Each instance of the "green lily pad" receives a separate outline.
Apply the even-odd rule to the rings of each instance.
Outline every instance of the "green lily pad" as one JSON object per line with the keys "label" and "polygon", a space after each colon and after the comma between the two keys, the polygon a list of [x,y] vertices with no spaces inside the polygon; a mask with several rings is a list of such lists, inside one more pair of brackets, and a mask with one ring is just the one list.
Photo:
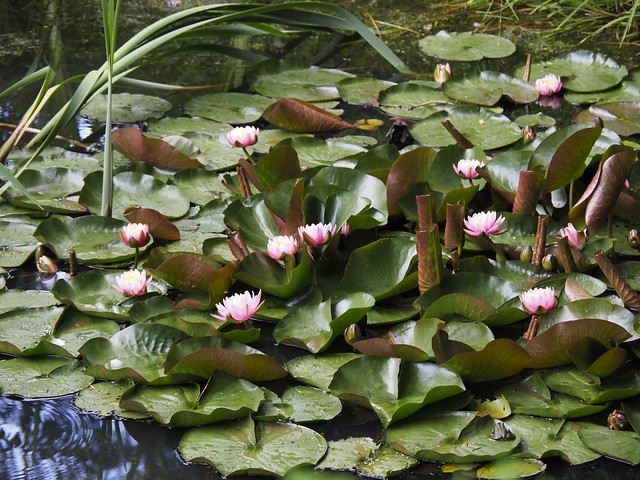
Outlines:
{"label": "green lily pad", "polygon": [[481,107],[469,106],[455,106],[433,114],[414,124],[409,129],[411,135],[418,141],[427,145],[442,147],[455,144],[455,140],[440,122],[448,118],[456,129],[473,144],[485,150],[490,150],[510,145],[521,138],[521,132],[519,127],[504,115],[499,115]]}
{"label": "green lily pad", "polygon": [[589,448],[583,443],[578,434],[578,429],[574,428],[575,424],[561,419],[552,419],[521,415],[514,415],[508,419],[508,426],[522,438],[521,452],[516,455],[528,458],[532,457],[537,459],[558,456],[572,465],[582,464],[596,459],[601,456]]}
{"label": "green lily pad", "polygon": [[640,393],[640,373],[634,370],[628,370],[622,371],[601,381],[598,377],[570,368],[564,368],[545,371],[541,375],[547,386],[554,391],[577,397],[590,404],[601,403],[630,398]]}
{"label": "green lily pad", "polygon": [[82,313],[75,309],[71,308],[66,310],[62,317],[55,326],[54,336],[62,342],[61,346],[72,356],[78,356],[80,348],[90,339],[99,337],[110,338],[120,330],[120,326],[114,321],[109,319],[96,317]]}
{"label": "green lily pad", "polygon": [[184,135],[190,133],[204,133],[216,135],[225,133],[230,130],[230,126],[225,123],[220,123],[206,118],[196,117],[168,117],[157,120],[158,119],[152,119],[147,122],[147,134],[159,138],[172,135]]}
{"label": "green lily pad", "polygon": [[331,165],[336,161],[343,158],[367,151],[367,149],[358,144],[346,141],[341,137],[324,140],[303,136],[298,136],[282,141],[282,144],[287,144],[294,148],[298,154],[300,165],[303,167],[313,167]]}
{"label": "green lily pad", "polygon": [[518,116],[514,121],[521,127],[530,126],[534,126],[551,127],[556,125],[556,119],[540,112],[534,114],[530,114]]}
{"label": "green lily pad", "polygon": [[52,245],[59,257],[67,257],[70,250],[74,250],[78,261],[89,264],[101,264],[119,262],[134,258],[135,250],[122,242],[118,232],[127,224],[123,221],[108,217],[86,216],[72,219],[65,222],[56,217],[51,218],[41,223],[34,233],[34,236],[43,242]]}
{"label": "green lily pad", "polygon": [[0,314],[14,310],[26,308],[50,307],[59,303],[58,301],[50,292],[34,290],[26,290],[10,289],[8,290],[0,290]]}
{"label": "green lily pad", "polygon": [[[133,123],[153,118],[159,118],[163,116],[165,112],[172,108],[172,104],[166,100],[153,96],[138,94],[121,93],[112,95],[112,104],[111,121],[121,123]],[[99,95],[89,102],[81,111],[81,115],[94,119],[102,121],[106,121],[107,104],[107,99],[106,95]]]}
{"label": "green lily pad", "polygon": [[519,383],[502,387],[494,391],[494,395],[503,395],[509,403],[513,413],[553,418],[575,418],[595,414],[607,408],[606,404],[597,405],[597,404],[590,405],[577,398],[559,393],[552,394],[538,373],[534,373]]}
{"label": "green lily pad", "polygon": [[635,102],[623,101],[624,102],[607,103],[589,106],[591,107],[578,113],[575,118],[575,121],[586,124],[594,125],[598,119],[602,120],[605,128],[612,130],[621,135],[628,136],[640,133],[640,101]]}
{"label": "green lily pad", "polygon": [[507,97],[513,102],[526,104],[535,101],[538,97],[538,93],[531,83],[518,79],[502,73],[489,71],[483,71],[479,74],[454,76],[441,86],[447,96],[461,102],[485,106],[493,106],[500,100],[503,95]]}
{"label": "green lily pad", "polygon": [[219,122],[234,124],[244,124],[256,121],[261,117],[264,110],[274,102],[274,100],[258,95],[254,95],[243,93],[229,92],[200,95],[189,100],[184,105],[185,112],[193,116],[209,118]]}
{"label": "green lily pad", "polygon": [[22,265],[33,252],[41,244],[33,235],[37,227],[31,222],[27,223],[22,221],[21,217],[12,218],[10,217],[0,218],[0,245],[4,246],[0,250],[0,267],[16,267]]}
{"label": "green lily pad", "polygon": [[288,61],[275,61],[271,60],[262,63],[249,73],[249,83],[252,89],[265,96],[277,98],[296,98],[307,101],[312,101],[332,99],[341,97],[335,85],[338,81],[354,76],[339,70],[318,68],[313,66],[307,67]]}
{"label": "green lily pad", "polygon": [[439,110],[443,104],[449,103],[449,99],[435,83],[417,82],[408,82],[399,84],[381,92],[378,99],[379,107],[381,110],[390,115],[414,118],[425,118]]}
{"label": "green lily pad", "polygon": [[588,447],[608,457],[616,459],[637,465],[640,464],[640,435],[634,432],[613,430],[600,426],[593,425],[583,429],[578,432],[581,439]]}
{"label": "green lily pad", "polygon": [[[149,175],[133,172],[122,172],[113,176],[113,213],[118,218],[123,218],[123,212],[129,208],[138,206],[155,209],[168,218],[177,218],[186,214],[189,208],[189,201],[178,187],[165,184]],[[101,194],[102,172],[95,172],[85,177],[85,184],[80,194],[80,203],[86,206],[94,213],[99,213],[101,204]]]}
{"label": "green lily pad", "polygon": [[127,313],[133,304],[141,300],[141,297],[127,297],[113,288],[116,283],[116,277],[123,271],[95,270],[89,270],[67,279],[58,280],[51,291],[59,301],[68,305],[72,305],[82,312],[96,316],[110,318],[123,321],[128,319]]}
{"label": "green lily pad", "polygon": [[206,461],[224,476],[235,474],[273,475],[281,476],[293,469],[308,465],[315,465],[325,454],[328,445],[321,435],[305,427],[288,423],[254,423],[250,416],[246,419],[193,429],[187,432],[182,438],[178,447],[180,453],[186,461]]}
{"label": "green lily pad", "polygon": [[72,359],[54,356],[37,356],[39,357],[17,358],[0,361],[0,391],[5,395],[17,395],[28,398],[43,398],[54,397],[71,394],[83,389],[90,385],[93,381],[92,377],[84,373],[82,364]]}
{"label": "green lily pad", "polygon": [[220,337],[196,337],[181,342],[173,346],[167,357],[164,370],[171,375],[177,374],[194,375],[205,379],[210,378],[217,369],[238,377],[251,381],[266,381],[279,379],[287,376],[286,370],[273,358],[254,348]]}
{"label": "green lily pad", "polygon": [[382,325],[402,322],[414,318],[418,315],[418,311],[413,305],[401,306],[397,306],[375,305],[367,314],[367,325]]}
{"label": "green lily pad", "polygon": [[298,423],[315,422],[325,420],[330,420],[337,416],[342,410],[342,403],[338,398],[320,389],[304,386],[293,386],[284,391],[280,398],[268,389],[265,393],[266,397],[257,413],[252,416],[257,420],[264,421],[289,421]]}
{"label": "green lily pad", "polygon": [[173,184],[179,187],[184,194],[186,195],[190,202],[199,205],[204,205],[214,199],[230,196],[231,192],[224,186],[222,174],[212,171],[199,169],[199,170],[192,169],[178,172],[174,178]]}
{"label": "green lily pad", "polygon": [[86,207],[78,203],[77,194],[82,188],[86,172],[82,170],[75,170],[64,168],[46,168],[39,170],[25,170],[20,177],[20,181],[31,195],[38,201],[37,205],[14,189],[10,189],[8,198],[11,203],[28,208],[35,209],[41,208],[46,211],[57,213],[83,213],[87,211]]}
{"label": "green lily pad", "polygon": [[355,471],[367,477],[384,478],[395,475],[416,465],[418,461],[385,445],[381,445],[369,437],[354,437],[328,442],[327,456],[315,467],[319,469]]}
{"label": "green lily pad", "polygon": [[80,409],[105,417],[109,416],[113,414],[121,418],[129,418],[136,419],[149,418],[148,414],[121,409],[119,405],[120,399],[125,391],[131,388],[132,384],[121,382],[98,382],[83,390],[79,394],[74,400],[74,404]]}
{"label": "green lily pad", "polygon": [[529,458],[503,458],[484,465],[477,469],[476,474],[478,478],[494,480],[501,479],[509,480],[515,478],[524,478],[539,474],[546,470],[546,464],[538,460]]}
{"label": "green lily pad", "polygon": [[325,350],[349,326],[358,322],[375,303],[374,298],[368,294],[360,292],[348,295],[332,305],[329,300],[318,304],[303,305],[287,314],[277,325],[273,333],[273,337],[277,342],[299,346],[315,353]]}
{"label": "green lily pad", "polygon": [[109,380],[118,380],[131,379],[137,383],[163,385],[179,382],[186,376],[165,376],[164,371],[164,363],[171,346],[188,337],[182,331],[162,325],[150,324],[134,324],[118,332],[109,339],[101,338],[95,338],[86,342],[80,350],[88,367],[85,371],[89,375]]}
{"label": "green lily pad", "polygon": [[587,92],[583,93],[567,92],[563,97],[569,102],[579,104],[607,103],[624,102],[640,102],[640,70],[634,68],[630,73],[621,83],[618,87],[602,91]]}
{"label": "green lily pad", "polygon": [[427,362],[421,363],[405,362],[400,369],[402,359],[371,356],[366,356],[347,363],[337,370],[329,387],[331,392],[342,399],[374,410],[384,426],[411,415],[424,406],[465,391],[464,385],[458,376],[446,369]]}
{"label": "green lily pad", "polygon": [[434,35],[428,36],[421,39],[418,44],[419,48],[426,54],[447,60],[472,61],[484,58],[500,58],[508,56],[515,52],[516,47],[510,40],[492,35],[486,34],[476,34],[471,32],[455,33],[449,33],[445,31],[441,31]]}
{"label": "green lily pad", "polygon": [[347,102],[357,104],[368,104],[373,105],[378,103],[378,96],[380,92],[396,85],[396,83],[374,78],[352,77],[340,80],[336,84],[340,97]]}
{"label": "green lily pad", "polygon": [[27,308],[8,312],[0,315],[0,351],[11,355],[20,356],[51,355],[66,356],[72,356],[64,347],[64,342],[52,336],[56,324],[64,312],[64,307],[49,307],[47,308]]}
{"label": "green lily pad", "polygon": [[383,433],[385,440],[394,448],[405,454],[425,460],[466,463],[493,460],[506,456],[513,452],[520,442],[520,436],[514,435],[512,439],[492,440],[492,434],[500,421],[487,417],[476,418],[476,412],[457,411],[442,414],[415,421],[406,421],[388,428]]}
{"label": "green lily pad", "polygon": [[261,389],[255,385],[245,380],[235,378],[222,372],[218,372],[210,380],[202,391],[200,385],[194,384],[163,386],[153,386],[137,385],[123,394],[120,403],[121,408],[150,414],[154,419],[163,424],[174,427],[182,427],[197,426],[220,421],[241,418],[257,410],[264,397]]}
{"label": "green lily pad", "polygon": [[412,240],[401,238],[383,238],[353,251],[345,268],[345,273],[338,287],[340,292],[345,294],[356,291],[365,291],[374,296],[377,301],[391,297],[415,288],[417,284],[416,261],[416,246]]}
{"label": "green lily pad", "polygon": [[[592,92],[604,90],[616,86],[627,74],[627,68],[620,65],[611,58],[585,50],[580,50],[563,55],[542,63],[534,63],[531,68],[530,77],[532,82],[550,73],[566,78],[563,82],[563,88],[575,92]],[[518,69],[515,75],[521,77],[522,69]]]}
{"label": "green lily pad", "polygon": [[297,380],[322,389],[328,391],[332,380],[337,370],[345,364],[349,362],[362,357],[362,355],[351,353],[331,353],[333,354],[315,355],[306,355],[298,357],[288,361],[285,365],[290,374]]}

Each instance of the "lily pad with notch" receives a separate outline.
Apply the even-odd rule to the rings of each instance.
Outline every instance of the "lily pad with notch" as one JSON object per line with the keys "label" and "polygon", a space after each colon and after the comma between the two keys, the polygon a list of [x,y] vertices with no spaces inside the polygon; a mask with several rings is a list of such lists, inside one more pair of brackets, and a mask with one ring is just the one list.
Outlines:
{"label": "lily pad with notch", "polygon": [[501,58],[506,57],[515,52],[516,48],[514,44],[508,39],[488,34],[479,34],[471,32],[453,33],[449,33],[445,31],[441,31],[436,34],[422,38],[418,44],[419,48],[426,54],[447,60],[470,61],[480,60],[484,58]]}

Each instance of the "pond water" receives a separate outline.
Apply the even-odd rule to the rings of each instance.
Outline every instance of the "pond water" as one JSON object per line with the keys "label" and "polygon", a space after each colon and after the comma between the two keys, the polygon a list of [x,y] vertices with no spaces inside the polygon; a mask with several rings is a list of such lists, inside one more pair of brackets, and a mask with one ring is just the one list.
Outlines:
{"label": "pond water", "polygon": [[[165,428],[153,422],[101,418],[81,411],[73,405],[73,397],[39,400],[22,400],[15,398],[0,397],[0,478],[13,480],[78,478],[97,479],[217,479],[221,477],[204,465],[184,465],[176,451],[177,443],[185,430]],[[2,17],[0,37],[10,39],[11,48],[0,47],[0,90],[21,77],[40,55],[56,64],[61,75],[67,77],[101,64],[101,39],[95,33],[100,27],[98,2],[49,2],[40,15],[25,14],[34,2],[23,2],[22,7],[15,7]],[[219,84],[218,90],[238,88],[244,81],[232,66],[219,59],[198,57],[176,67],[173,61],[143,69],[138,78],[159,79],[178,84]],[[388,79],[394,75],[380,59],[360,45],[337,49],[322,49],[327,37],[308,38],[298,54],[303,61],[314,63],[321,60],[325,66],[346,68]],[[469,16],[449,17],[444,21],[434,21],[432,16],[416,16],[415,12],[425,2],[412,0],[393,7],[393,16],[389,17],[385,2],[339,2],[361,13],[373,3],[373,18],[414,30],[423,35],[445,26],[463,31],[472,27],[473,19]],[[605,480],[638,478],[637,468],[614,462],[601,461],[571,468],[561,462],[551,462],[543,478]],[[334,420],[323,424],[317,429],[328,440],[339,439],[345,435],[381,437],[379,420],[371,411],[349,406]],[[173,9],[164,2],[129,2],[123,18],[122,39],[144,25]],[[397,29],[389,38],[390,45],[417,72],[430,73],[436,62],[416,52],[414,35]],[[0,122],[15,123],[32,99],[27,93],[0,105]],[[439,475],[430,464],[423,464],[400,476],[404,480],[423,478],[464,478]],[[92,133],[94,126],[79,118],[68,135],[73,138],[82,138]],[[292,46],[270,39],[265,45],[257,44],[257,49],[284,53]],[[20,271],[13,271],[8,277],[8,286],[24,286]],[[490,60],[472,68],[504,68],[503,60]],[[627,51],[612,48],[619,60],[628,59]],[[576,111],[573,106],[565,105],[566,118],[570,119]],[[571,45],[571,37],[565,37],[556,48]],[[49,23],[50,19],[65,19],[60,25]],[[508,62],[523,62],[522,56]],[[341,473],[339,478],[350,478],[348,474]],[[0,131],[0,143],[6,134]],[[542,50],[541,57],[551,54]],[[235,478],[261,478],[240,476]]]}

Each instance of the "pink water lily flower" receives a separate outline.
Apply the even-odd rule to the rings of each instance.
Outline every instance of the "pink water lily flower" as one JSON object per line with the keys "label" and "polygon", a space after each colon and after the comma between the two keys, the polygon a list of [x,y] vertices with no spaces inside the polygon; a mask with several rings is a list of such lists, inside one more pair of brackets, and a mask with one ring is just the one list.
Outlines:
{"label": "pink water lily flower", "polygon": [[215,318],[224,321],[235,323],[243,322],[249,319],[260,309],[264,302],[261,302],[261,290],[256,294],[246,290],[244,293],[238,293],[225,298],[221,302],[216,304],[218,315],[211,315]]}
{"label": "pink water lily flower", "polygon": [[457,165],[453,165],[453,168],[457,175],[465,179],[473,179],[479,176],[477,169],[485,166],[485,163],[475,159],[462,159],[458,161]]}
{"label": "pink water lily flower", "polygon": [[236,127],[227,133],[226,137],[229,144],[234,147],[245,147],[253,145],[258,141],[259,129],[255,127],[251,126],[245,126],[241,127]]}
{"label": "pink water lily flower", "polygon": [[298,239],[292,236],[280,235],[269,239],[267,245],[267,252],[269,256],[275,260],[281,260],[286,255],[293,255],[298,252],[299,246]]}
{"label": "pink water lily flower", "polygon": [[572,223],[568,223],[566,227],[560,230],[559,237],[566,237],[570,245],[579,250],[582,250],[586,245],[586,230],[578,232]]}
{"label": "pink water lily flower", "polygon": [[304,241],[306,243],[314,247],[319,247],[328,243],[335,231],[337,227],[330,223],[326,224],[318,223],[316,224],[308,224],[304,226],[300,226],[298,230],[300,236]]}
{"label": "pink water lily flower", "polygon": [[533,288],[521,293],[519,297],[525,310],[529,313],[535,315],[540,315],[556,307],[557,305],[557,301],[555,289],[551,287],[547,287],[545,288]]}
{"label": "pink water lily flower", "polygon": [[560,91],[562,87],[562,83],[561,78],[554,74],[550,73],[543,77],[538,79],[534,82],[534,86],[540,95],[544,95],[546,96],[554,94]]}
{"label": "pink water lily flower", "polygon": [[122,242],[126,245],[133,248],[141,248],[149,242],[150,234],[149,225],[141,223],[130,223],[122,228],[119,232]]}
{"label": "pink water lily flower", "polygon": [[138,296],[143,295],[147,292],[147,288],[153,279],[153,277],[147,278],[145,271],[134,269],[132,269],[116,277],[116,285],[112,285],[113,288],[127,296]]}
{"label": "pink water lily flower", "polygon": [[437,64],[434,73],[434,81],[441,84],[447,81],[452,74],[452,70],[450,64],[446,63],[447,64]]}
{"label": "pink water lily flower", "polygon": [[469,216],[464,220],[464,224],[467,228],[463,231],[472,236],[489,235],[493,234],[494,235],[505,233],[508,229],[500,229],[500,226],[504,223],[505,219],[502,215],[496,218],[496,211],[489,211],[487,212],[479,212]]}

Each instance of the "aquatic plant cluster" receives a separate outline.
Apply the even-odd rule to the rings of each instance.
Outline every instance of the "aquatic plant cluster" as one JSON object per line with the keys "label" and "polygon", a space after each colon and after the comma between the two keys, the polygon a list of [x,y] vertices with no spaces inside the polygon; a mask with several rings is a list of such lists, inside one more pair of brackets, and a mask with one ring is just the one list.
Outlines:
{"label": "aquatic plant cluster", "polygon": [[[43,398],[77,393],[76,405],[85,410],[154,420],[170,427],[189,427],[178,448],[185,461],[206,461],[224,476],[247,473],[282,476],[302,467],[352,471],[367,477],[390,477],[425,461],[437,462],[443,471],[465,470],[482,479],[533,476],[546,468],[543,458],[556,457],[578,465],[603,456],[640,464],[640,378],[636,312],[640,309],[636,232],[631,230],[640,217],[637,190],[638,77],[610,59],[584,50],[524,67],[521,72],[456,75],[454,62],[511,55],[516,47],[503,37],[442,33],[420,40],[424,52],[451,63],[437,69],[438,82],[412,79],[398,83],[271,59],[257,65],[248,76],[252,93],[215,93],[195,96],[184,105],[185,117],[162,117],[173,106],[165,100],[139,95],[114,95],[113,122],[144,122],[144,131],[127,125],[114,131],[113,218],[100,215],[102,172],[99,157],[49,147],[28,165],[0,203],[1,267],[12,269],[36,264],[40,278],[52,291],[6,289],[6,275],[0,275],[0,350],[13,358],[0,362],[0,387],[4,395]],[[344,403],[372,410],[380,421],[381,436],[326,440],[312,426],[339,416]],[[554,96],[586,107],[571,125],[555,125],[554,108],[510,117],[520,106],[553,105]],[[364,118],[352,123],[340,117],[346,104],[359,104]],[[105,102],[98,96],[82,112],[98,119]],[[8,159],[18,168],[30,155],[16,150]]]}

